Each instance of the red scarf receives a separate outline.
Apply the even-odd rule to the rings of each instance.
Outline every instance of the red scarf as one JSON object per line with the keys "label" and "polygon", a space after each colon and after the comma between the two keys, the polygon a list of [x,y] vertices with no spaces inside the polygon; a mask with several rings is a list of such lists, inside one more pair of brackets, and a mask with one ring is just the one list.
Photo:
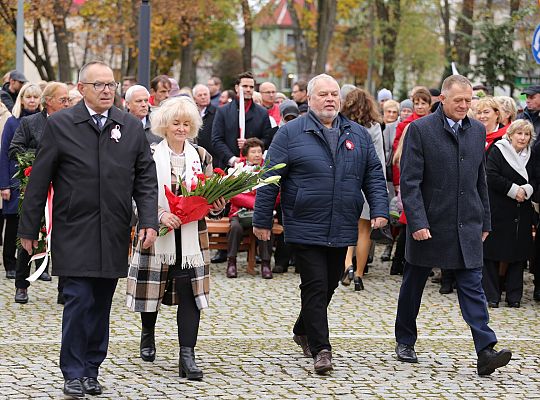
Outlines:
{"label": "red scarf", "polygon": [[486,141],[485,150],[487,151],[491,145],[502,137],[506,132],[509,126],[510,125],[506,125],[493,132],[487,133],[486,137]]}

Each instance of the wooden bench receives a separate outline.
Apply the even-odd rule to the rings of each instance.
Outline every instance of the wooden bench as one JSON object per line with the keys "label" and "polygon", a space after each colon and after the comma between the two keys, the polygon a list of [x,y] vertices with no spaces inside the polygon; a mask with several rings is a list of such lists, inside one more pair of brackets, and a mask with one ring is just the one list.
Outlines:
{"label": "wooden bench", "polygon": [[[227,234],[228,234],[230,226],[228,217],[225,217],[219,220],[206,219],[209,236],[209,248],[216,250],[228,250],[228,245]],[[256,275],[255,269],[256,261],[256,239],[253,233],[252,229],[244,229],[244,236],[240,246],[239,251],[247,251],[247,258],[248,264],[247,269],[247,273],[251,275]],[[283,227],[277,223],[276,219],[271,232],[275,235],[283,233]]]}

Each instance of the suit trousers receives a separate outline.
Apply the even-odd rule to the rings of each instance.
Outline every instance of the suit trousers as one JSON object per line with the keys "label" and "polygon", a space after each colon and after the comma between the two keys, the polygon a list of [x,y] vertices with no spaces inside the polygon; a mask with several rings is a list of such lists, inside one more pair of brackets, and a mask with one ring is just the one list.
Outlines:
{"label": "suit trousers", "polygon": [[4,214],[5,225],[5,229],[3,243],[3,263],[6,271],[16,271],[16,259],[15,255],[17,250],[16,245],[18,222],[19,219],[17,214]]}
{"label": "suit trousers", "polygon": [[[510,262],[509,264],[504,279],[505,284],[506,300],[507,303],[521,302],[523,291],[523,277],[526,261]],[[501,291],[500,284],[501,280],[499,274],[499,261],[496,261],[484,259],[483,274],[482,282],[486,297],[489,302],[499,302],[501,298]]]}
{"label": "suit trousers", "polygon": [[[482,286],[482,268],[473,269],[457,269],[453,270],[456,279],[457,293],[462,315],[465,321],[469,326],[472,334],[475,347],[477,353],[484,349],[497,343],[497,339],[495,334],[488,325],[489,319],[485,295]],[[399,294],[395,330],[396,341],[401,344],[414,345],[417,339],[417,330],[416,321],[421,303],[421,299],[425,285],[432,268],[413,265],[406,261],[404,269],[403,279]]]}
{"label": "suit trousers", "polygon": [[300,268],[301,311],[293,329],[294,334],[307,336],[310,349],[314,357],[323,349],[331,350],[329,335],[327,308],[342,276],[347,247],[330,247],[311,245],[294,245],[296,261],[296,266]]}
{"label": "suit trousers", "polygon": [[63,290],[65,301],[62,324],[62,341],[60,353],[60,367],[65,380],[85,377],[98,377],[100,366],[107,354],[109,335],[109,323],[112,300],[118,279],[75,277],[66,277]]}

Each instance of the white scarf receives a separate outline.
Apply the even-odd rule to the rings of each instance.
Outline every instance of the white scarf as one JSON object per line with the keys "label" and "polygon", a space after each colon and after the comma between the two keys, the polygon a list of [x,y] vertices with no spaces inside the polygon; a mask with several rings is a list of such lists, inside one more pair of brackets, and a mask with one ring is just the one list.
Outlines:
{"label": "white scarf", "polygon": [[495,144],[500,150],[504,158],[512,168],[528,182],[529,180],[527,171],[526,166],[530,158],[530,154],[529,147],[527,147],[518,154],[512,145],[506,137],[501,138],[503,139],[497,141]]}
{"label": "white scarf", "polygon": [[[181,225],[182,249],[182,253],[181,268],[192,268],[204,266],[204,261],[200,248],[198,230],[198,221],[194,221],[189,223]],[[168,201],[165,195],[164,184],[171,188],[171,169],[170,152],[167,141],[163,140],[159,144],[155,146],[155,151],[153,157],[156,165],[159,195],[158,196],[158,205],[169,212],[170,210]],[[171,265],[176,264],[175,232],[172,230],[165,235],[156,239],[155,244],[155,256],[159,262]],[[189,190],[192,181],[196,173],[202,173],[200,158],[198,152],[187,140],[184,144],[184,151],[186,167],[185,170],[185,178],[186,186]]]}

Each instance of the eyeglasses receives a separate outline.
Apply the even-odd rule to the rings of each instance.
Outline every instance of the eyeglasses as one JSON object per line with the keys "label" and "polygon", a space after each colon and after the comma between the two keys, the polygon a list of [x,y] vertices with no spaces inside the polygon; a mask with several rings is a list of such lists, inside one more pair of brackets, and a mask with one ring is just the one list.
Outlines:
{"label": "eyeglasses", "polygon": [[62,104],[66,104],[69,103],[69,98],[64,97],[56,99]]}
{"label": "eyeglasses", "polygon": [[265,91],[263,92],[259,92],[262,94],[276,94],[276,91]]}
{"label": "eyeglasses", "polygon": [[107,87],[108,87],[110,91],[115,91],[118,86],[118,83],[114,82],[107,83],[97,82],[81,82],[82,84],[86,84],[93,85],[93,86],[95,90],[100,92],[104,90],[106,86]]}

